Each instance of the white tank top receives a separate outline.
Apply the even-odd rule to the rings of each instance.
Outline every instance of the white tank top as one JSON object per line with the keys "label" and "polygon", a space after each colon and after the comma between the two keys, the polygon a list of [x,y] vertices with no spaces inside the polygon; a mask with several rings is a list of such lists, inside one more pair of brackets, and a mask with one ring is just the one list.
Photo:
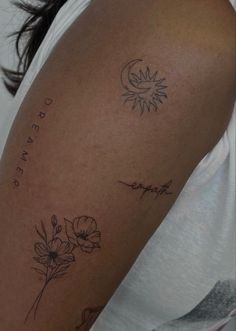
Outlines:
{"label": "white tank top", "polygon": [[[180,195],[161,225],[150,240],[94,325],[91,331],[172,331],[179,330],[183,331],[202,330],[215,331],[220,330],[236,312],[236,277],[235,254],[236,250],[235,225],[235,128],[236,106],[229,125],[221,139],[211,152],[206,155],[196,168],[186,184]],[[89,4],[90,0],[69,0],[58,13],[35,57],[25,77],[6,117],[0,123],[0,132],[5,132],[9,130],[16,114],[32,82],[60,37]],[[0,135],[2,148],[6,139],[6,134]],[[1,127],[4,123],[4,131]]]}

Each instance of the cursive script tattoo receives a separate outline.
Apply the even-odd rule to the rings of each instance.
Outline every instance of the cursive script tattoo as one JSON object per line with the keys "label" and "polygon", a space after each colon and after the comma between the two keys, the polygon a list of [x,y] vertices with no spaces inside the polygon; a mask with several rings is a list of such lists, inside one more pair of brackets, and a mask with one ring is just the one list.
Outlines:
{"label": "cursive script tattoo", "polygon": [[82,313],[82,315],[81,320],[82,320],[81,324],[76,327],[76,331],[89,331],[92,326],[99,315],[104,308],[104,306],[100,306],[102,307],[90,308],[86,308]]}
{"label": "cursive script tattoo", "polygon": [[136,59],[131,61],[125,65],[121,72],[121,83],[126,92],[122,95],[125,99],[125,103],[128,102],[132,102],[132,109],[138,108],[141,112],[142,115],[146,109],[148,112],[153,111],[157,112],[158,108],[158,104],[163,104],[163,98],[168,98],[165,90],[168,86],[163,84],[166,78],[158,78],[158,72],[156,71],[152,74],[150,69],[148,65],[144,71],[139,67],[139,72],[134,72],[134,66],[141,63],[144,60]]}
{"label": "cursive script tattoo", "polygon": [[22,151],[21,151],[18,159],[18,163],[15,169],[15,173],[12,182],[14,188],[19,188],[21,184],[21,181],[25,173],[26,166],[30,159],[30,152],[33,145],[34,145],[37,138],[39,134],[42,121],[46,118],[49,108],[48,108],[53,102],[54,101],[50,98],[46,98],[44,101],[44,105],[45,105],[44,109],[37,112],[37,120],[31,124],[31,130],[30,134],[26,137],[24,145]]}
{"label": "cursive script tattoo", "polygon": [[38,307],[44,293],[49,283],[64,276],[67,273],[70,266],[75,260],[75,256],[74,252],[77,248],[84,253],[91,253],[96,249],[100,249],[101,233],[97,228],[97,223],[94,218],[87,216],[82,216],[74,218],[72,221],[68,219],[64,218],[64,227],[59,224],[57,216],[53,215],[51,218],[51,226],[50,235],[48,232],[43,221],[41,221],[41,228],[35,227],[36,232],[40,239],[34,245],[34,250],[36,255],[32,258],[40,265],[32,269],[39,274],[43,280],[43,286],[32,305],[25,318],[25,324],[32,313],[35,320],[36,318]]}
{"label": "cursive script tattoo", "polygon": [[171,180],[166,183],[162,185],[158,186],[149,185],[147,186],[141,183],[134,182],[130,184],[122,181],[118,181],[119,183],[124,185],[130,188],[135,191],[142,191],[140,198],[141,199],[143,198],[146,193],[150,193],[155,194],[155,199],[156,199],[160,196],[165,195],[169,195],[174,193],[172,192],[170,192],[169,189],[173,182],[172,180]]}

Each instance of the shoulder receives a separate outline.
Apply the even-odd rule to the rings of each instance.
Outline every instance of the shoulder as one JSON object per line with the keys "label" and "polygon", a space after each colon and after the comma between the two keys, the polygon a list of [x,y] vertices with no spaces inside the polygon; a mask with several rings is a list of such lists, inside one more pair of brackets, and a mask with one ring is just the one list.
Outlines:
{"label": "shoulder", "polygon": [[208,0],[204,1],[195,1],[192,10],[191,16],[190,16],[193,20],[200,37],[205,43],[212,47],[212,51],[220,50],[232,56],[235,51],[234,47],[235,43],[236,14],[236,13],[229,0]]}

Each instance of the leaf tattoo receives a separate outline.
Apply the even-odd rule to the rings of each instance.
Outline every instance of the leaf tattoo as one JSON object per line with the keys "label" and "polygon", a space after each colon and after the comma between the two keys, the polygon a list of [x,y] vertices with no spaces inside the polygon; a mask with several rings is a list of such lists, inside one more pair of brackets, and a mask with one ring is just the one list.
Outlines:
{"label": "leaf tattoo", "polygon": [[124,103],[128,102],[132,102],[132,109],[138,109],[141,111],[141,115],[146,111],[150,112],[153,111],[157,112],[159,104],[163,104],[163,98],[167,99],[167,95],[165,90],[168,86],[164,84],[165,78],[158,78],[158,73],[157,71],[152,74],[150,69],[148,65],[144,71],[140,69],[139,72],[134,73],[134,66],[139,63],[143,61],[142,59],[136,59],[131,61],[125,65],[121,72],[121,83],[126,92],[122,95],[125,99]]}
{"label": "leaf tattoo", "polygon": [[62,239],[62,233],[63,227],[59,223],[56,215],[52,215],[51,220],[51,236],[48,233],[42,220],[40,229],[35,225],[35,230],[40,239],[41,240],[34,244],[34,250],[36,254],[33,258],[39,265],[39,266],[31,268],[43,278],[44,283],[42,288],[25,317],[25,324],[32,313],[34,320],[36,318],[38,307],[44,292],[51,281],[61,278],[66,274],[70,266],[75,260],[74,249],[79,248],[82,252],[91,253],[96,249],[100,248],[101,233],[97,228],[97,224],[94,218],[87,216],[83,216],[77,217],[71,220],[64,218],[65,224],[65,234],[66,240]]}

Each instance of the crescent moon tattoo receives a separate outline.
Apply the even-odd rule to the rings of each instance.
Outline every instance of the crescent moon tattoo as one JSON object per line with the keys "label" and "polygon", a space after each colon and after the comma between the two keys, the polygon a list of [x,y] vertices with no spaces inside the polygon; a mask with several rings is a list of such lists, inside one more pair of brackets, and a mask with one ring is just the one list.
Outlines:
{"label": "crescent moon tattoo", "polygon": [[153,111],[157,112],[159,104],[163,104],[163,99],[167,99],[167,95],[166,90],[168,86],[163,83],[166,79],[164,78],[158,78],[158,71],[156,71],[152,74],[150,69],[148,65],[144,71],[139,68],[139,73],[134,67],[144,61],[141,59],[134,59],[125,65],[121,72],[121,82],[122,86],[125,90],[125,93],[122,95],[125,99],[124,103],[132,102],[132,109],[139,109],[142,115],[146,110],[149,112]]}

